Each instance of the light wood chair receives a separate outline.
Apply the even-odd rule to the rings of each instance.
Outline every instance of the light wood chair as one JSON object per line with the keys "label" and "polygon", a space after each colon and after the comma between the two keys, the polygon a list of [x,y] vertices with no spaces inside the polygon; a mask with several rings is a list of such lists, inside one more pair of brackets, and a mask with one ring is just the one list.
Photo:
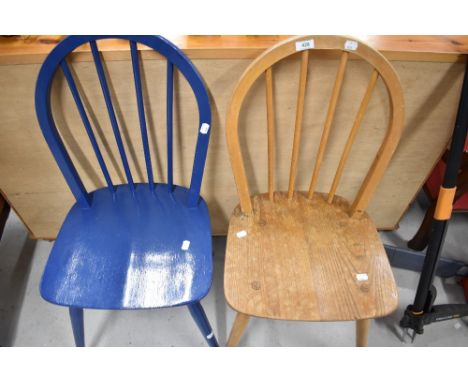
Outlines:
{"label": "light wood chair", "polygon": [[[404,100],[398,76],[390,63],[378,52],[364,43],[352,38],[337,36],[301,36],[292,38],[276,45],[259,56],[245,71],[234,90],[227,114],[227,145],[240,200],[230,219],[227,242],[224,285],[227,302],[237,313],[227,345],[234,346],[238,344],[251,316],[282,320],[325,321],[356,320],[356,346],[366,346],[371,318],[388,315],[396,309],[398,297],[393,274],[375,226],[365,211],[371,197],[397,146],[404,124]],[[316,50],[338,52],[340,59],[308,191],[296,191],[295,186],[309,63],[309,57]],[[326,194],[315,191],[343,81],[350,56],[364,60],[373,67],[367,87],[362,99],[340,159],[330,190]],[[368,158],[370,167],[353,201],[349,201],[336,194],[342,174],[374,89],[379,78],[383,80],[388,94],[390,109],[389,127],[375,158]],[[297,54],[301,56],[295,124],[288,188],[286,192],[275,191],[275,154],[276,150],[273,99],[273,65],[286,58]],[[238,130],[241,107],[253,83],[261,76],[265,76],[266,89],[268,169],[268,193],[250,195]]]}

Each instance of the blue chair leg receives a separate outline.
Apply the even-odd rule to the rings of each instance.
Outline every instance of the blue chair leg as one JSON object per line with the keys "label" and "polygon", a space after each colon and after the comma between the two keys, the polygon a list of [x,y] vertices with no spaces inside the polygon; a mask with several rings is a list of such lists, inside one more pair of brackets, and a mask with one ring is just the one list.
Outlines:
{"label": "blue chair leg", "polygon": [[76,346],[79,347],[85,347],[84,334],[84,326],[83,309],[70,307],[69,312]]}
{"label": "blue chair leg", "polygon": [[207,342],[210,347],[218,347],[219,345],[208,320],[204,310],[199,301],[193,304],[187,305],[191,315],[205,338]]}

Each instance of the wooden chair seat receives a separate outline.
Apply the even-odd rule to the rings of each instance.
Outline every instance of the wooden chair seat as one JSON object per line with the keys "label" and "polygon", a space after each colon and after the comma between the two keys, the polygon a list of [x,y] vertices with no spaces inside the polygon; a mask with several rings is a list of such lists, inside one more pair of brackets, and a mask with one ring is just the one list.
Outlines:
{"label": "wooden chair seat", "polygon": [[374,225],[366,213],[351,218],[348,212],[351,205],[344,199],[335,195],[333,203],[327,203],[326,195],[317,193],[309,200],[306,193],[296,192],[290,201],[286,194],[277,192],[272,203],[267,194],[256,195],[252,198],[253,214],[249,216],[243,215],[239,207],[235,209],[230,221],[226,252],[225,283],[226,298],[231,307],[237,311],[252,316],[288,320],[327,321],[344,320],[359,320],[387,315],[396,309],[398,298],[394,278],[384,248]]}

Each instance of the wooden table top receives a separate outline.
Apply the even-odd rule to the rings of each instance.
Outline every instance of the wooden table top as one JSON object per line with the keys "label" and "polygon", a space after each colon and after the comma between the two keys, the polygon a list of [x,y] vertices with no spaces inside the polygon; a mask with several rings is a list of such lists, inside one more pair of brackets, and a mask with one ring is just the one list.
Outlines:
{"label": "wooden table top", "polygon": [[[452,62],[464,60],[463,55],[468,54],[468,35],[451,36],[447,35],[402,35],[372,36],[354,36],[379,50],[391,60]],[[284,35],[167,35],[166,37],[186,52],[190,58],[253,58],[267,48],[290,36]],[[17,64],[40,63],[51,50],[64,36],[58,35],[38,35],[30,36],[23,35],[19,36],[0,36],[0,64]],[[101,51],[128,51],[128,44],[121,40],[105,40],[100,46]],[[80,51],[87,51],[88,47],[83,46]]]}

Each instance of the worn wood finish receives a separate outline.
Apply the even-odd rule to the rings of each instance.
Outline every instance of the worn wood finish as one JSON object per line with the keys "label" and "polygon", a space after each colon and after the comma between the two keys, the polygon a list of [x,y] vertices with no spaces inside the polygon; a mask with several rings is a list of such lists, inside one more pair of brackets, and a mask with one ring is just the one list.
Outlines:
{"label": "worn wood finish", "polygon": [[275,140],[274,117],[273,94],[273,80],[272,69],[268,68],[266,72],[266,89],[267,111],[268,139],[268,190],[270,199],[272,202],[274,198],[275,178],[275,174],[274,170],[275,164]]}
{"label": "worn wood finish", "polygon": [[227,342],[226,346],[230,347],[237,346],[247,326],[250,319],[250,316],[247,315],[239,312],[236,315],[230,335]]}
{"label": "worn wood finish", "polygon": [[[229,153],[240,201],[230,220],[226,250],[224,291],[227,301],[234,310],[247,315],[286,320],[326,321],[357,320],[357,343],[360,347],[367,343],[368,318],[384,316],[395,310],[398,302],[397,291],[391,268],[374,224],[364,211],[398,144],[404,124],[404,107],[403,94],[398,77],[392,66],[381,54],[359,41],[341,36],[299,36],[274,46],[258,58],[246,69],[233,93],[227,114],[226,134]],[[264,70],[294,54],[304,41],[311,42],[315,49],[342,51],[332,90],[308,192],[294,192],[296,170],[304,108],[309,53],[302,53],[301,69],[288,192],[277,192],[273,201],[264,194],[251,195],[239,139],[239,116],[241,107],[252,85]],[[378,77],[375,72],[381,76],[387,90],[390,110],[388,128],[374,159],[368,158],[372,163],[352,204],[345,198],[315,192],[344,80],[349,56],[349,49],[368,63],[374,69],[339,163],[332,190],[333,195]],[[237,339],[239,330],[237,321],[233,329]]]}
{"label": "worn wood finish", "polygon": [[[47,148],[36,121],[33,99],[39,64],[0,65],[0,190],[35,238],[54,239],[74,199]],[[454,122],[464,68],[462,63],[394,61],[393,65],[401,80],[406,102],[406,127],[397,150],[369,205],[367,211],[379,229],[393,229],[443,153],[450,138]],[[227,153],[225,137],[225,117],[234,86],[251,60],[237,59],[197,59],[194,63],[204,78],[211,95],[213,113],[212,134],[202,194],[209,206],[214,234],[226,234],[230,213],[239,202]],[[307,87],[307,104],[303,118],[303,137],[298,161],[296,189],[307,189],[338,63],[339,57],[324,57],[321,51],[310,51]],[[357,111],[372,71],[362,60],[349,59],[342,91],[317,187],[318,191],[328,193]],[[274,68],[274,102],[276,142],[281,142],[276,151],[275,185],[278,190],[287,190],[288,184],[301,54],[278,63]],[[362,159],[373,158],[387,128],[388,109],[386,88],[379,78],[337,189],[337,194],[352,201],[369,167],[369,162]],[[267,123],[265,82],[261,77],[253,86],[241,114],[240,138],[242,143],[252,193],[266,192],[268,188],[267,171]],[[131,76],[132,70],[127,43],[120,61],[108,61],[104,53],[106,72],[112,80],[112,89],[125,146],[129,148],[130,166],[137,182],[146,180],[143,146],[130,144],[139,141],[138,112]],[[141,71],[151,153],[155,155],[153,170],[155,181],[165,181],[166,151],[166,93],[164,89],[167,68],[165,61],[143,56]],[[58,114],[59,127],[88,190],[105,186],[105,179],[93,170],[98,164],[65,80],[59,78],[52,95],[52,102]],[[188,186],[193,160],[193,147],[198,119],[195,102],[186,83],[177,74],[174,79],[174,184]],[[112,180],[117,183],[125,179],[117,162],[118,156],[102,97],[92,62],[71,60],[70,67],[79,80],[78,86],[83,93],[83,102],[95,106],[97,112],[90,114],[91,123],[97,127],[96,138],[102,149]]]}
{"label": "worn wood finish", "polygon": [[306,50],[301,53],[301,60],[300,75],[297,100],[293,145],[291,157],[291,166],[289,178],[288,194],[288,198],[291,199],[294,192],[297,168],[299,151],[299,146],[301,138],[302,120],[303,120],[304,104],[306,88],[309,54],[308,50]]}
{"label": "worn wood finish", "polygon": [[348,59],[349,53],[345,51],[342,54],[335,82],[334,84],[331,98],[327,113],[326,119],[321,138],[319,147],[311,180],[308,193],[308,197],[311,198],[315,190],[322,162],[334,116],[343,81],[345,71]]}
{"label": "worn wood finish", "polygon": [[328,195],[328,202],[331,203],[335,194],[345,166],[346,162],[348,158],[355,139],[368,105],[371,98],[372,92],[375,87],[378,77],[378,72],[374,70],[368,85],[367,89],[356,116],[353,126],[351,130],[340,160],[335,176],[333,180],[331,188]]}
{"label": "worn wood finish", "polygon": [[363,320],[360,320],[356,321],[356,346],[359,347],[366,347],[368,343],[369,327],[370,329],[371,320],[367,319]]}
{"label": "worn wood finish", "polygon": [[[249,187],[244,162],[242,156],[238,130],[241,107],[247,94],[255,81],[269,67],[292,55],[296,52],[296,43],[313,39],[315,43],[315,49],[326,50],[344,50],[345,45],[348,38],[341,36],[299,36],[287,40],[271,48],[261,55],[248,67],[239,81],[233,93],[227,114],[226,131],[228,149],[239,196],[242,211],[249,215],[252,211]],[[362,212],[366,208],[370,198],[385,170],[400,138],[404,121],[404,105],[402,89],[397,75],[390,63],[378,52],[361,42],[355,40],[356,48],[353,53],[363,59],[378,71],[386,86],[388,93],[390,104],[389,126],[384,139],[360,188],[354,201],[350,213]],[[329,133],[335,112],[336,104],[340,93],[349,52],[343,51],[329,105],[312,178],[309,188],[308,197],[312,197],[315,188]]]}
{"label": "worn wood finish", "polygon": [[[235,310],[248,315],[275,319],[316,321],[357,320],[388,315],[397,307],[397,290],[390,265],[376,228],[366,213],[359,217],[349,217],[350,204],[337,195],[332,205],[328,203],[325,194],[314,194],[313,199],[308,199],[306,193],[296,193],[290,202],[286,193],[276,192],[274,203],[270,202],[266,194],[253,196],[253,214],[249,216],[242,214],[240,208],[236,208],[231,218],[227,242],[224,285],[225,295],[228,303]],[[240,238],[236,235],[241,231],[246,231],[247,235]],[[359,282],[358,277],[365,274],[369,278]]]}

